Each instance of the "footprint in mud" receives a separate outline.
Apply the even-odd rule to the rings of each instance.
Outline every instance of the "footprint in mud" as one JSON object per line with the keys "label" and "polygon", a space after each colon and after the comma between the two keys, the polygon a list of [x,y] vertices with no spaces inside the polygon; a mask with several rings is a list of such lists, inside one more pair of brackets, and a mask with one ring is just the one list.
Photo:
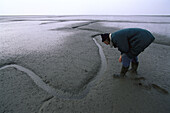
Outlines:
{"label": "footprint in mud", "polygon": [[165,94],[169,94],[170,93],[166,90],[155,84],[151,84],[153,88],[157,90],[157,91]]}
{"label": "footprint in mud", "polygon": [[132,77],[132,78],[125,76],[127,77],[119,77],[115,76],[117,77],[113,76],[113,78],[126,79],[133,80],[136,82],[133,84],[141,87],[147,90],[151,90],[153,88],[157,91],[164,94],[169,94],[169,92],[163,88],[162,88],[159,86],[155,84],[145,82],[141,82],[146,80],[145,77]]}
{"label": "footprint in mud", "polygon": [[139,86],[142,88],[146,89],[147,90],[151,90],[152,86],[149,84],[145,84],[141,82],[138,82],[133,84]]}
{"label": "footprint in mud", "polygon": [[157,91],[163,94],[169,94],[169,92],[163,88],[162,88],[159,86],[155,84],[145,84],[141,82],[137,83],[134,84],[144,88],[148,90],[152,90],[150,89],[153,88]]}

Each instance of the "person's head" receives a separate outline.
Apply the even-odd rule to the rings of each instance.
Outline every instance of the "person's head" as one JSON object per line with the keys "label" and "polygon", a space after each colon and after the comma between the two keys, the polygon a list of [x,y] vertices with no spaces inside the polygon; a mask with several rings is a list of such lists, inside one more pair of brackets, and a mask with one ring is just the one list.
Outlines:
{"label": "person's head", "polygon": [[109,33],[103,33],[105,34],[101,34],[102,42],[103,42],[107,45],[111,44],[110,43]]}

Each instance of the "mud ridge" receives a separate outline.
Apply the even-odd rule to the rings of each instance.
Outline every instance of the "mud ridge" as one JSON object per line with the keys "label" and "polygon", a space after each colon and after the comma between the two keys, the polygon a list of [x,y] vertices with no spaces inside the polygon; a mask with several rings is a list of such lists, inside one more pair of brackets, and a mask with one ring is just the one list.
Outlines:
{"label": "mud ridge", "polygon": [[83,24],[71,27],[73,28],[73,29],[85,26],[98,22],[99,21],[93,21],[91,22],[90,22]]}
{"label": "mud ridge", "polygon": [[86,28],[79,28],[79,30],[84,30],[97,32],[102,32],[102,31],[94,29]]}
{"label": "mud ridge", "polygon": [[166,90],[155,84],[151,84],[153,88],[157,90],[157,91],[162,93],[164,94],[168,94],[170,93]]}
{"label": "mud ridge", "polygon": [[38,25],[43,25],[56,23],[58,22],[45,22]]}
{"label": "mud ridge", "polygon": [[42,101],[43,102],[49,101],[51,99],[55,97],[53,96],[51,96]]}
{"label": "mud ridge", "polygon": [[163,94],[167,94],[165,95],[169,94],[169,92],[163,88],[162,88],[159,86],[155,84],[150,83],[146,84],[145,84],[141,82],[134,84],[137,85],[148,90],[148,89],[151,90],[152,88],[156,90],[158,92]]}
{"label": "mud ridge", "polygon": [[48,30],[52,31],[65,30],[72,30],[74,28],[64,27],[62,28],[50,29]]}
{"label": "mud ridge", "polygon": [[99,36],[103,33],[97,33],[99,34],[95,34],[91,36],[93,38],[97,36]]}
{"label": "mud ridge", "polygon": [[52,96],[48,98],[43,101],[43,103],[39,109],[39,112],[37,113],[42,113],[43,112],[43,108],[48,105],[49,105],[51,101],[54,97]]}
{"label": "mud ridge", "polygon": [[[91,88],[92,87],[96,85],[95,83],[103,76],[105,71],[106,71],[107,67],[107,62],[102,48],[98,42],[93,37],[93,40],[99,49],[99,53],[101,58],[101,63],[100,68],[95,77],[89,80],[89,82],[85,84],[82,90],[76,94],[74,94],[60,90],[61,89],[56,89],[52,87],[47,84],[37,75],[32,71],[26,68],[19,65],[13,63],[9,63],[0,67],[0,71],[7,68],[11,68],[11,67],[16,69],[27,74],[34,82],[37,86],[44,90],[55,97],[65,99],[81,99],[85,97],[89,92]],[[50,97],[43,101],[47,101],[54,97]]]}

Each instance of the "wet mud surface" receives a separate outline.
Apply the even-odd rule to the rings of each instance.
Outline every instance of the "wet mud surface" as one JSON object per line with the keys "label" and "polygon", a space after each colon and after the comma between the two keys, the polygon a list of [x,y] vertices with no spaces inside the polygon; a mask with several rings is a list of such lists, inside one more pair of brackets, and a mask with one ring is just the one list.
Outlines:
{"label": "wet mud surface", "polygon": [[[97,72],[97,76],[96,74],[93,78],[88,79],[84,86],[83,85],[83,89],[78,89],[81,91],[76,94],[74,94],[67,92],[65,92],[59,89],[55,89],[52,87],[51,87],[48,85],[49,81],[42,81],[42,79],[40,77],[30,70],[16,64],[14,64],[10,63],[5,65],[1,67],[0,66],[0,71],[4,69],[13,67],[20,71],[21,71],[27,74],[34,82],[37,86],[41,88],[45,91],[54,96],[58,98],[69,99],[81,99],[85,97],[89,92],[91,88],[92,87],[93,87],[99,78],[103,75],[106,70],[107,66],[106,59],[101,46],[97,43],[96,39],[93,39],[95,43],[98,47],[99,48],[99,52],[101,59],[101,64],[99,72]],[[50,97],[49,99],[45,99],[47,100],[51,99]]]}
{"label": "wet mud surface", "polygon": [[124,77],[115,77],[113,76],[114,79],[123,79],[132,80],[133,83],[134,81],[134,85],[139,86],[142,88],[146,89],[147,90],[151,90],[151,88],[153,88],[157,91],[163,94],[169,94],[169,93],[166,89],[162,88],[159,86],[155,84],[151,83],[148,82],[145,77],[126,77],[128,76]]}
{"label": "wet mud surface", "polygon": [[[102,24],[105,23],[111,23],[152,24],[158,25],[161,24],[170,24],[168,21],[164,22],[118,20],[84,19],[78,19],[68,16],[50,17],[29,18],[25,17],[20,19],[15,19],[7,17],[0,22],[3,27],[1,36],[0,75],[1,76],[0,83],[1,84],[0,89],[3,94],[1,94],[1,108],[4,113],[15,112],[23,112],[26,107],[26,112],[47,113],[53,112],[62,113],[66,113],[70,112],[75,113],[95,113],[104,113],[143,112],[147,113],[158,112],[168,113],[170,102],[169,92],[170,90],[169,68],[170,64],[169,59],[169,54],[170,38],[161,34],[154,34],[156,38],[155,42],[138,58],[141,62],[139,69],[139,75],[132,78],[128,74],[128,77],[121,79],[112,77],[113,73],[119,73],[121,65],[117,60],[120,54],[117,50],[109,47],[103,44],[100,39],[100,34],[106,32],[113,32],[122,28],[114,27],[107,27]],[[28,81],[24,85],[22,84],[24,80]],[[152,55],[152,60],[149,59]],[[14,86],[7,85],[8,83],[12,85]],[[35,104],[31,105],[34,101]],[[29,88],[23,88],[27,86]],[[14,94],[15,97],[11,96]],[[8,99],[10,96],[11,100]],[[11,27],[6,27],[8,25]],[[21,107],[16,107],[22,105]]]}

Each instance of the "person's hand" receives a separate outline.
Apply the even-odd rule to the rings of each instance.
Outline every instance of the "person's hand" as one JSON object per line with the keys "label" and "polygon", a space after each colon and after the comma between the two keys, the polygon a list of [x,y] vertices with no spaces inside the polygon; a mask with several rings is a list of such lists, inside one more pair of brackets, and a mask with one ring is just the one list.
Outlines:
{"label": "person's hand", "polygon": [[120,64],[122,61],[122,56],[120,55],[119,60]]}

